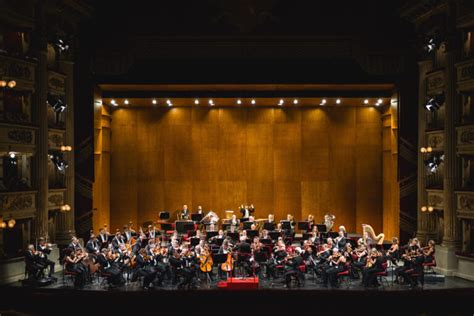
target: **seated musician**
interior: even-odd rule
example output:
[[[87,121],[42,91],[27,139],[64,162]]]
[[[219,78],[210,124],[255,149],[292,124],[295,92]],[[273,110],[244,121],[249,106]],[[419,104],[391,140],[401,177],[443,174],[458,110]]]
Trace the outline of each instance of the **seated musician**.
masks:
[[[384,263],[385,259],[377,249],[373,248],[370,253],[367,259],[367,265],[363,268],[363,272],[362,285],[367,288],[368,287],[375,287],[379,285],[377,281],[376,273],[384,271],[382,264]]]
[[[116,258],[113,254],[111,250],[104,248],[97,257],[97,262],[99,263],[101,272],[110,275],[106,277],[110,286],[113,287],[118,286],[124,283],[124,281],[120,270],[118,266],[115,262]]]
[[[316,265],[314,268],[315,273],[319,276],[321,276],[323,272],[323,270],[327,269],[329,267],[329,263],[328,259],[329,259],[332,253],[332,248],[327,245],[326,243],[321,246],[321,249],[317,252],[316,257]]]
[[[114,249],[118,249],[120,245],[125,243],[124,237],[122,235],[118,230],[115,235],[115,236],[112,241],[112,245]]]
[[[311,242],[310,240],[305,240],[303,243],[303,250],[302,254],[301,254],[305,263],[308,268],[313,269],[315,268],[316,264],[316,254],[315,247]]]
[[[300,270],[300,266],[304,264],[302,254],[303,250],[299,247],[295,247],[295,254],[288,256],[285,266],[285,277],[286,287],[290,287],[291,279],[292,276],[296,277],[297,281],[298,287],[304,285],[304,281],[305,277],[303,272]]]
[[[332,251],[332,255],[328,259],[328,266],[322,270],[322,276],[323,286],[326,287],[328,286],[328,280],[331,285],[331,287],[336,288],[338,287],[338,279],[337,274],[344,271],[346,269],[345,265],[346,259],[336,247]]]
[[[353,253],[353,259],[351,263],[351,267],[352,277],[355,278],[359,278],[359,271],[363,271],[362,270],[366,265],[368,252],[365,246],[362,241],[358,241],[358,246]]]
[[[309,214],[306,221],[308,222],[308,227],[307,231],[311,231],[312,230],[315,223],[314,222],[314,216],[311,214]]]
[[[180,216],[181,220],[189,220],[190,218],[190,212],[187,205],[183,205],[183,207],[181,211],[180,212]]]
[[[346,263],[352,263],[353,257],[353,249],[351,243],[347,242],[343,250],[343,254],[346,258]]]
[[[332,249],[337,247],[337,245],[336,245],[331,237],[328,237],[326,243],[329,248]]]
[[[42,236],[39,240],[38,249],[39,254],[40,252],[40,264],[41,264],[46,267],[49,267],[49,272],[48,277],[51,278],[54,273],[55,269],[55,262],[51,260],[48,259],[48,255],[51,254],[51,245],[46,243],[45,239]]]
[[[124,225],[123,227],[123,231],[122,235],[125,243],[126,243],[130,242],[131,238],[136,236],[136,232],[131,230],[128,225]]]
[[[418,245],[417,240],[412,242],[417,246],[410,249],[407,254],[402,256],[407,263],[408,268],[404,269],[399,273],[403,279],[405,284],[407,284],[411,287],[416,286],[419,279],[423,284],[424,272],[423,266],[424,260],[424,255],[422,249]],[[416,277],[414,277],[414,274],[419,275]]]
[[[219,233],[215,236],[210,238],[209,242],[213,243],[217,241],[215,240],[225,239],[224,231],[221,229],[217,232]]]
[[[138,254],[136,258],[136,268],[133,276],[131,281],[134,282],[138,279],[138,276],[143,276],[143,289],[148,290],[151,286],[156,277],[157,271],[153,268],[151,263],[152,259],[147,253],[145,249],[141,249]]]
[[[424,258],[424,263],[431,263],[434,261],[435,249],[435,244],[434,240],[429,240],[427,246],[423,248],[423,252],[425,259]]]
[[[79,239],[76,237],[74,235],[71,239],[71,243],[68,246],[68,248],[74,251],[77,251],[75,250],[81,249],[81,247],[79,243]]]
[[[335,244],[338,249],[344,249],[344,248],[346,244],[345,230],[341,230],[341,228],[338,232],[338,237],[335,238]]]
[[[100,252],[100,245],[95,234],[91,233],[90,238],[86,244],[86,250],[91,256],[95,258]]]
[[[131,257],[131,255],[128,250],[125,244],[122,244],[118,247],[120,248],[116,251],[117,257],[116,263],[120,270],[122,271],[122,270],[130,265]]]
[[[273,252],[272,257],[267,266],[268,270],[268,276],[274,278],[276,275],[276,271],[277,267],[283,266],[284,263],[287,256],[286,246],[282,240],[279,240],[276,244],[274,249]]]
[[[396,264],[396,262],[400,259],[399,248],[398,238],[397,237],[393,237],[392,240],[392,244],[388,251],[387,252],[387,257],[392,263]]]
[[[109,235],[105,228],[101,228],[99,231],[98,239],[100,243],[100,249],[105,248],[108,246],[108,237]]]
[[[33,244],[29,244],[25,253],[25,261],[26,269],[28,273],[28,279],[33,280],[37,280],[39,279],[41,274],[45,267],[44,265],[40,263],[39,256],[39,255],[36,251]]]
[[[271,235],[270,237],[268,230],[264,229],[263,228],[260,238],[263,239],[271,239]]]
[[[147,239],[153,239],[157,237],[158,235],[158,231],[157,231],[155,226],[149,225],[148,224],[147,230],[145,234]]]
[[[197,214],[203,214],[203,209],[201,205],[199,205],[197,209]]]
[[[235,214],[233,214],[231,219],[229,223],[230,223],[229,228],[231,232],[234,232],[238,230],[239,224],[239,220],[237,219]]]
[[[269,214],[268,216],[268,220],[267,218],[266,223],[275,223],[274,219],[274,215],[273,214]]]
[[[178,285],[178,289],[182,289],[186,286],[195,287],[193,283],[194,278],[196,274],[196,267],[198,264],[197,259],[193,252],[187,247],[184,247],[181,254],[180,259],[180,267],[178,270],[179,274],[181,275],[183,279]]]
[[[363,236],[364,243],[366,247],[369,251],[377,246],[374,240],[372,239],[367,231],[364,231]]]
[[[313,245],[318,246],[320,243],[320,239],[318,235],[317,228],[318,227],[314,226],[312,232],[311,230],[310,237],[308,239]]]
[[[75,251],[71,249],[68,254],[65,258],[65,267],[67,271],[75,273],[74,284],[75,288],[81,288],[85,285],[87,269],[85,265],[81,262],[85,257],[85,255],[80,248]]]

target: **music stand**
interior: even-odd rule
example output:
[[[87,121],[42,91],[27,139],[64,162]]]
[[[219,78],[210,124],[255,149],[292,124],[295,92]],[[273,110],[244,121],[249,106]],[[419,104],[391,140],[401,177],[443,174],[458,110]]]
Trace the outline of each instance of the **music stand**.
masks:
[[[302,221],[304,222],[298,222],[297,225],[298,229],[301,230],[307,231],[310,230],[310,223],[306,221]]]
[[[258,236],[258,232],[259,234],[258,230],[246,230],[247,234],[247,238],[253,240],[254,237]]]
[[[318,232],[323,233],[327,231],[327,229],[326,225],[322,224],[316,224],[317,230]]]
[[[227,260],[228,255],[226,254],[214,254],[213,257],[213,263],[217,265],[221,264],[226,262]]]
[[[162,220],[166,220],[170,218],[170,213],[168,211],[164,211],[159,213],[159,218]]]
[[[278,240],[278,239],[281,235],[281,233],[276,231],[271,231],[273,232],[269,232],[269,236],[270,236],[272,240]]]
[[[249,222],[247,221],[243,223],[243,230],[247,230],[250,229],[252,224],[254,224],[254,222]]]
[[[333,239],[337,238],[339,236],[338,232],[328,232],[328,237],[331,237]]]
[[[248,218],[241,218],[240,221],[241,223],[246,222],[250,219]]]
[[[229,229],[230,229],[230,223],[223,223],[222,226],[222,230],[225,231]]]
[[[191,220],[194,222],[200,222],[202,220],[203,216],[203,214],[196,213],[192,213],[194,214],[191,214]]]
[[[303,233],[302,239],[305,240],[307,240],[312,237],[312,234],[308,233]]]
[[[290,221],[286,220],[282,220],[280,221],[282,229],[285,230],[291,230],[291,226]]]
[[[221,246],[222,246],[224,239],[222,238],[216,238],[212,241],[214,241],[216,245],[220,247]]]
[[[272,243],[272,242],[271,238],[264,238],[266,239],[261,239],[260,242],[265,245],[271,245]]]
[[[263,228],[268,231],[271,231],[275,229],[275,223],[271,223],[268,222],[264,223],[264,224]]]
[[[237,241],[239,240],[239,233],[237,232],[229,232],[228,231],[227,236],[231,238],[232,240]]]
[[[191,246],[195,246],[199,244],[200,240],[201,239],[197,238],[193,237],[195,238],[190,238],[190,242]]]
[[[213,237],[218,235],[218,232],[216,231],[207,231],[206,234],[206,240],[208,240]]]
[[[188,233],[187,232],[188,230],[193,230],[194,228],[194,224],[193,222],[185,221],[176,221],[175,223],[176,231],[180,234]],[[189,224],[193,225],[192,226],[191,229],[188,228],[190,228]]]
[[[166,231],[168,231],[173,230],[172,225],[171,223],[161,223],[161,230]]]

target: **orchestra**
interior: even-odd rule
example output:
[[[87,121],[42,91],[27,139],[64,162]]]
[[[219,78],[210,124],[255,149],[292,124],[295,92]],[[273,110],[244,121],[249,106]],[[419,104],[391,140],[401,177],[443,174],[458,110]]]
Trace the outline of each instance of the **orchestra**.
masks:
[[[433,262],[435,253],[434,241],[430,240],[424,249],[415,237],[404,247],[399,246],[398,238],[394,237],[389,248],[385,250],[364,225],[362,238],[349,237],[344,226],[340,226],[337,233],[318,232],[318,227],[336,218],[328,215],[321,224],[316,224],[313,215],[308,216],[306,225],[298,225],[305,238],[295,237],[296,223],[292,215],[288,214],[284,220],[277,222],[272,214],[263,219],[255,219],[253,205],[247,206],[241,205],[247,218],[242,221],[233,214],[219,224],[217,215],[211,211],[205,216],[217,226],[209,231],[209,225],[195,225],[194,230],[186,232],[173,231],[171,235],[158,229],[159,223],[147,226],[145,231],[140,227],[138,231],[133,230],[131,222],[111,236],[106,227],[100,228],[97,235],[92,232],[83,249],[78,238],[73,237],[63,258],[65,269],[74,275],[74,285],[80,289],[93,280],[92,274],[99,273],[110,287],[120,287],[125,284],[139,282],[143,289],[158,288],[171,285],[180,288],[195,288],[204,282],[214,282],[216,272],[218,280],[224,280],[231,276],[246,277],[258,276],[266,280],[282,279],[287,288],[295,281],[297,286],[303,286],[309,274],[324,287],[339,287],[339,273],[349,270],[349,277],[354,280],[361,279],[360,285],[364,287],[378,287],[377,273],[385,271],[389,260],[394,266],[395,282],[415,287],[418,281],[423,282],[423,262]],[[34,278],[48,268],[50,277],[54,272],[54,262],[47,258],[51,246],[41,237],[37,246],[30,245],[25,256],[28,274]],[[181,219],[191,215],[184,204]]]

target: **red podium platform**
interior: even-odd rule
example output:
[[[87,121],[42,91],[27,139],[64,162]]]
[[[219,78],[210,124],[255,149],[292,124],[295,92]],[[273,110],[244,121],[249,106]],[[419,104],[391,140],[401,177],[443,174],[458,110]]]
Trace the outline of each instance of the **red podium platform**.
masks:
[[[259,285],[259,278],[257,277],[239,278],[230,277],[227,281],[222,281],[218,283],[218,288],[222,289],[239,290],[247,290],[258,289]]]

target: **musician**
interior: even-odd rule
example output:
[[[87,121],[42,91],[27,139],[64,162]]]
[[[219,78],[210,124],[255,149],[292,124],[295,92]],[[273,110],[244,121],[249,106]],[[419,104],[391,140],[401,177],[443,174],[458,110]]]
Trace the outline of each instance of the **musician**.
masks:
[[[271,235],[270,237],[268,230],[264,229],[263,228],[260,238],[263,239],[271,239]]]
[[[398,238],[397,237],[393,237],[392,240],[392,244],[388,251],[387,252],[387,257],[392,263],[396,265],[396,262],[400,259],[399,246]]]
[[[183,205],[183,209],[180,212],[181,220],[189,220],[190,213],[187,205]]]
[[[362,270],[366,265],[368,252],[362,241],[358,242],[358,246],[354,252],[353,253],[353,259],[351,263],[352,270],[352,277],[357,279],[361,276],[359,276],[359,271],[363,271]]]
[[[117,231],[115,235],[115,236],[112,241],[112,245],[114,249],[118,249],[120,246],[120,244],[124,244],[125,242],[125,240],[122,234],[118,231]]]
[[[335,245],[333,239],[330,237],[328,237],[326,243],[329,248],[332,249],[337,247],[336,243]]]
[[[347,242],[343,250],[343,255],[344,255],[346,259],[346,263],[352,263],[353,259],[353,251],[351,243]]]
[[[294,216],[290,214],[287,214],[287,221],[291,222],[290,223],[290,227],[293,232],[296,224],[296,222],[294,220]]]
[[[100,249],[106,248],[108,244],[108,237],[109,235],[105,228],[101,228],[99,231],[98,239],[100,243]]]
[[[81,244],[80,246],[79,241],[77,237],[73,236],[71,239],[71,243],[68,246],[68,248],[74,251],[77,251],[78,249],[82,249]]]
[[[123,231],[122,235],[124,240],[124,242],[129,243],[132,238],[132,237],[136,236],[136,232],[131,230],[128,225],[124,225],[123,227]]]
[[[335,218],[335,216],[331,214],[326,214],[324,217],[324,223],[326,227],[326,231],[329,232],[331,231],[334,224]]]
[[[370,252],[370,254],[367,260],[367,265],[363,270],[363,274],[362,283],[365,288],[370,287],[375,287],[379,285],[377,281],[376,273],[384,271],[382,265],[385,260],[384,258],[378,250],[374,248]]]
[[[157,272],[151,265],[152,257],[148,256],[145,249],[141,249],[138,254],[136,258],[136,264],[137,266],[131,281],[134,282],[137,280],[138,276],[143,276],[143,289],[148,290],[151,286],[156,276]]]
[[[147,232],[145,234],[147,239],[153,239],[157,237],[158,235],[158,231],[156,230],[156,226],[148,225],[147,230]]]
[[[287,255],[286,247],[283,241],[279,240],[276,244],[276,245],[273,251],[273,255],[267,266],[268,272],[268,276],[271,277],[275,278],[276,274],[276,270],[278,266],[282,266],[288,254]]]
[[[242,205],[240,207],[240,211],[242,215],[241,219],[243,220],[247,220],[250,216],[251,214],[248,206],[246,204],[245,207]]]
[[[28,279],[33,280],[38,280],[40,276],[40,275],[45,267],[44,265],[40,263],[39,256],[37,252],[36,252],[33,244],[29,244],[25,253],[25,261],[26,269],[28,273]]]
[[[54,273],[55,269],[55,262],[48,259],[48,256],[51,252],[51,245],[46,243],[45,239],[42,236],[39,240],[38,250],[39,254],[40,262],[43,266],[48,267],[49,265],[49,272],[48,277],[51,278]]]
[[[344,237],[348,238],[347,237],[347,234],[345,226],[341,225],[341,227],[340,225],[338,231],[343,233]]]
[[[425,258],[424,263],[431,263],[434,261],[435,249],[435,244],[434,240],[429,240],[428,243],[427,247],[423,248],[423,253]]]
[[[100,253],[100,246],[96,236],[94,235],[96,234],[91,233],[90,238],[86,244],[86,251],[91,255],[95,257]]]
[[[190,287],[194,288],[194,278],[196,274],[196,270],[197,260],[196,256],[192,253],[188,247],[184,247],[182,253],[180,260],[180,265],[178,269],[179,274],[183,277],[182,281],[178,285],[178,289],[182,289],[186,286],[190,286]]]
[[[115,261],[117,256],[114,256],[110,249],[103,248],[97,257],[97,262],[99,263],[101,272],[106,274],[108,283],[110,287],[114,287],[119,286],[125,283],[125,281],[122,276],[122,274],[120,269]]]
[[[376,244],[374,240],[372,239],[367,231],[364,231],[363,236],[364,243],[366,246],[368,250],[370,250],[376,247]]]
[[[65,267],[67,271],[75,273],[74,284],[75,288],[81,288],[85,285],[87,269],[82,263],[82,261],[85,257],[83,252],[81,248],[78,248],[75,252],[71,247],[69,254],[66,256],[65,261],[66,264]]]
[[[338,237],[335,238],[335,244],[338,249],[344,249],[344,248],[346,244],[345,229],[343,230],[340,229],[338,232]]]
[[[268,220],[267,218],[266,223],[275,223],[274,216],[273,214],[269,214],[268,216]]]
[[[332,288],[338,288],[338,276],[337,278],[338,273],[342,272],[346,269],[345,265],[346,259],[336,247],[332,251],[332,255],[328,259],[329,263],[327,268],[322,270],[322,274],[323,286],[327,288],[328,280]]]
[[[424,274],[424,270],[423,265],[425,258],[422,250],[419,246],[418,239],[413,243],[416,243],[418,247],[411,249],[406,259],[409,263],[409,268],[402,271],[401,274],[404,280],[404,284],[409,284],[410,288],[416,286],[419,279],[423,284]],[[419,275],[418,277],[414,277],[413,274]]]
[[[304,264],[303,258],[302,255],[302,250],[299,246],[295,248],[295,253],[293,256],[289,256],[286,261],[285,268],[285,277],[286,287],[290,287],[291,279],[292,275],[296,277],[298,282],[298,287],[302,286],[304,283],[304,277],[305,279],[303,272],[301,272],[300,267],[300,266]]]
[[[203,214],[203,209],[201,205],[199,205],[197,209],[197,214]]]

